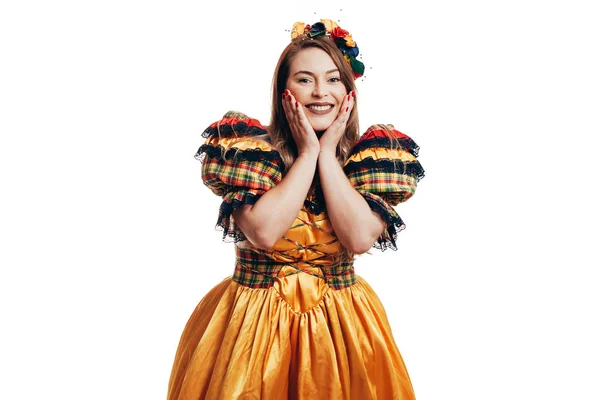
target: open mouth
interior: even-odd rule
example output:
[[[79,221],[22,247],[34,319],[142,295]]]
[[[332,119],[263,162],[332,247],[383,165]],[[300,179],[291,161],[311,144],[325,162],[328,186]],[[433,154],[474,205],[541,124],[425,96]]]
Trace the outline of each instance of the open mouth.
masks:
[[[330,104],[309,104],[305,106],[305,107],[313,113],[316,114],[326,114],[334,108],[334,105]]]

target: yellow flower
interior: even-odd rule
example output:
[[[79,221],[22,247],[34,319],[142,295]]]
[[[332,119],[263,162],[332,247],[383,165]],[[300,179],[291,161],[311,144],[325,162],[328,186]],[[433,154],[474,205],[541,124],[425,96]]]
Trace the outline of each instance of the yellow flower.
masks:
[[[305,23],[303,22],[296,22],[293,26],[292,30],[291,31],[291,38],[293,39],[304,33],[305,29]]]
[[[344,39],[346,42],[346,46],[349,47],[355,47],[355,42],[353,40],[352,35],[348,35],[344,37]]]
[[[325,25],[326,29],[326,32],[329,33],[335,28],[338,27],[337,23],[329,19],[321,19],[320,22],[321,22]]]

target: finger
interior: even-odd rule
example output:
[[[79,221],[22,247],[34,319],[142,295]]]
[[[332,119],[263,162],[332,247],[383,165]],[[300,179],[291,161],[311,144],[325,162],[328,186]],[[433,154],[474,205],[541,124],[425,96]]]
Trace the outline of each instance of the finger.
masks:
[[[292,101],[293,98],[291,94],[287,89],[283,94],[282,99],[283,106],[285,114],[289,124],[292,125],[295,123],[295,113]]]
[[[304,111],[304,107],[296,101],[295,105],[296,109],[297,116],[298,122],[302,125],[304,125],[309,122]]]
[[[350,91],[344,98],[343,102],[341,106],[340,113],[346,112],[350,112],[354,106],[355,102],[355,95],[356,97],[355,91]]]
[[[353,89],[349,95],[350,96],[350,100],[349,105],[350,103],[349,113],[353,109],[356,103],[356,93]]]
[[[290,129],[293,136],[300,135],[306,130],[305,122],[306,118],[301,114],[301,107],[299,103],[291,93],[288,89],[285,93],[284,108]]]
[[[352,99],[351,95],[346,95],[342,103],[338,112],[338,114],[332,125],[335,125],[339,127],[341,125],[345,124],[348,118],[349,114],[351,110],[351,103]]]
[[[293,122],[296,128],[297,128],[301,125],[300,122],[300,118],[298,110],[298,106],[299,106],[298,102],[295,98],[290,92],[288,96],[289,102],[289,106],[290,112],[292,116]]]
[[[290,109],[293,114],[294,122],[298,129],[297,133],[309,132],[312,128],[309,123],[304,112],[303,106],[296,100],[294,96],[290,92],[291,98],[290,105]]]

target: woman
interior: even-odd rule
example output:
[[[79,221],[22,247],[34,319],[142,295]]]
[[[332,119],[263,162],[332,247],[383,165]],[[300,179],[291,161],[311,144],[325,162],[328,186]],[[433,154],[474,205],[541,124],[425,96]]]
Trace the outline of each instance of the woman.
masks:
[[[225,279],[203,298],[186,325],[177,351],[169,385],[168,399],[414,399],[411,383],[402,358],[396,346],[382,305],[369,285],[353,271],[353,258],[371,248],[395,248],[396,233],[405,226],[392,206],[411,197],[424,171],[416,159],[418,148],[411,139],[389,126],[375,125],[359,136],[354,78],[361,75],[365,67],[355,58],[359,51],[350,35],[328,19],[310,26],[298,22],[292,32],[292,42],[284,50],[275,69],[271,125],[267,127],[241,113],[229,112],[205,131],[206,142],[198,149],[197,158],[202,159],[202,180],[216,194],[223,197],[217,225],[223,229],[224,237],[235,240],[236,260],[234,275]]]

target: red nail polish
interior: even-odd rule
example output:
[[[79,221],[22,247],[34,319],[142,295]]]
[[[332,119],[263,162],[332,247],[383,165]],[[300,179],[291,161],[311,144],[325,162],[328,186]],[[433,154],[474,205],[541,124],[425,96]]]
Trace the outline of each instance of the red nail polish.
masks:
[[[282,98],[284,101],[285,97],[285,93],[282,94]]]
[[[291,101],[291,99],[292,99],[290,95],[288,95],[288,100]]]
[[[348,112],[348,109],[350,108],[346,107],[346,112]]]
[[[295,104],[296,106],[297,108],[298,106],[298,102],[297,100]]]
[[[348,102],[350,99],[350,95],[348,95],[347,98]]]
[[[350,92],[352,93],[352,97],[355,97],[355,91]]]

